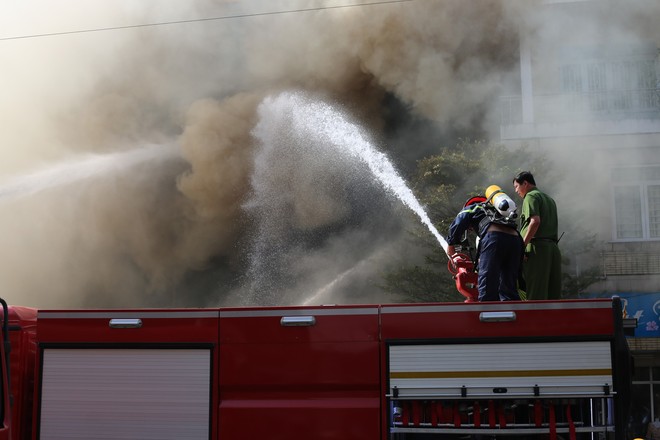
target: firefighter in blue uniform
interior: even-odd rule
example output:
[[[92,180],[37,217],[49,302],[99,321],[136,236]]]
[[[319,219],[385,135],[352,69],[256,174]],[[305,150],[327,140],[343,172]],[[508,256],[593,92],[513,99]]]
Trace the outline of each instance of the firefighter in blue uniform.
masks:
[[[522,238],[518,232],[515,218],[517,217],[515,203],[496,187],[498,196],[505,198],[508,206],[502,209],[493,205],[493,194],[487,199],[483,197],[476,197],[469,200],[453,221],[449,228],[447,254],[451,257],[456,256],[455,245],[460,243],[466,231],[473,230],[477,235],[478,301],[494,301],[521,300],[519,292],[519,283],[524,246]]]

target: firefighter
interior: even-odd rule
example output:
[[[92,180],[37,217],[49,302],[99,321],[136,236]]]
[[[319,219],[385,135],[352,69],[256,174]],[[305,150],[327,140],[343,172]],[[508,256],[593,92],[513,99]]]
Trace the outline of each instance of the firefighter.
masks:
[[[487,198],[482,197],[470,199],[456,216],[449,228],[447,253],[452,259],[456,254],[455,245],[459,244],[466,231],[473,230],[477,235],[478,301],[494,301],[521,300],[518,290],[518,283],[523,253],[523,240],[517,230],[515,207],[515,203],[507,209],[509,217],[505,217],[492,203],[494,193]],[[503,194],[497,186],[496,194]]]

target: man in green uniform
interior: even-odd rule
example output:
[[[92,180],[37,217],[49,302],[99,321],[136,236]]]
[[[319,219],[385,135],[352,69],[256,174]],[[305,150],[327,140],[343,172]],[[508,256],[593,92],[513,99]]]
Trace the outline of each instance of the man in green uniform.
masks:
[[[523,200],[521,218],[521,234],[523,238],[525,247],[525,259],[523,263],[523,272],[526,283],[527,299],[532,300],[559,299],[561,295],[561,255],[558,245],[558,223],[556,203],[551,197],[537,189],[534,177],[529,171],[522,171],[513,180],[514,190]]]

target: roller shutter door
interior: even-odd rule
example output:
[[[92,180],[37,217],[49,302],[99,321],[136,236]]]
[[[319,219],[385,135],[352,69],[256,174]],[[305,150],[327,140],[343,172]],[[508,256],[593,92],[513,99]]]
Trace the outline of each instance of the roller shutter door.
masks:
[[[210,423],[210,397],[211,353],[209,349],[66,349],[55,348],[43,350],[43,357],[39,436],[41,440],[105,439],[152,439],[156,440],[193,439],[208,440]]]
[[[556,395],[601,395],[613,384],[610,343],[606,341],[577,341],[573,342],[431,345],[411,345],[391,346],[389,363],[390,393],[396,387],[399,397],[427,395],[454,397],[459,396],[467,390],[468,395],[483,397],[504,397],[509,396],[534,397],[534,386],[540,387],[541,395],[552,393]],[[506,395],[499,393],[506,390]]]

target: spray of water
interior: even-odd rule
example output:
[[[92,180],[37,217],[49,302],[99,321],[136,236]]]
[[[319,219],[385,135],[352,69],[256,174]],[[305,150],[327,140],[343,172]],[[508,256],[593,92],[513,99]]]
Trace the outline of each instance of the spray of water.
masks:
[[[367,253],[386,245],[360,235],[359,239],[366,238],[357,249],[345,249],[345,258],[331,260],[317,244],[307,246],[305,239],[318,230],[322,236],[324,228],[337,226],[353,214],[358,223],[360,214],[376,208],[377,199],[355,198],[359,194],[389,194],[414,212],[446,251],[447,243],[437,230],[420,204],[385,154],[379,152],[370,138],[341,108],[301,92],[285,92],[265,98],[258,108],[259,121],[251,133],[258,142],[252,177],[252,195],[243,207],[256,219],[250,255],[248,298],[250,303],[277,304],[287,295],[292,299],[304,294],[305,304],[323,301],[341,290],[343,281],[354,276],[363,277],[362,272],[373,273],[373,268],[356,270]],[[328,264],[321,270],[308,271],[311,262],[326,259]]]
[[[55,165],[41,171],[17,177],[0,186],[0,201],[5,201],[38,193],[46,190],[71,184],[87,179],[107,176],[119,170],[125,170],[141,163],[156,160],[165,160],[175,157],[177,150],[174,146],[154,145],[149,145],[142,148],[116,153],[101,155],[92,155]]]
[[[340,293],[343,281],[356,273],[365,270],[369,270],[368,266],[379,260],[387,250],[386,248],[380,248],[351,267],[338,275],[328,283],[306,298],[302,303],[302,305],[315,305],[326,304],[334,302],[332,299],[334,293]]]
[[[309,305],[322,304],[325,298],[329,296],[338,283],[339,283],[348,275],[357,269],[357,265],[343,272],[336,277],[330,282],[318,290],[312,295],[302,302],[302,305]]]
[[[262,105],[279,108],[292,115],[293,130],[309,131],[312,126],[316,134],[326,139],[331,146],[366,164],[374,176],[384,189],[395,196],[416,214],[437,240],[446,252],[448,244],[435,227],[421,205],[405,182],[400,176],[386,155],[376,149],[356,124],[352,123],[336,108],[326,102],[313,100],[299,93],[284,93],[274,97],[266,98]]]

